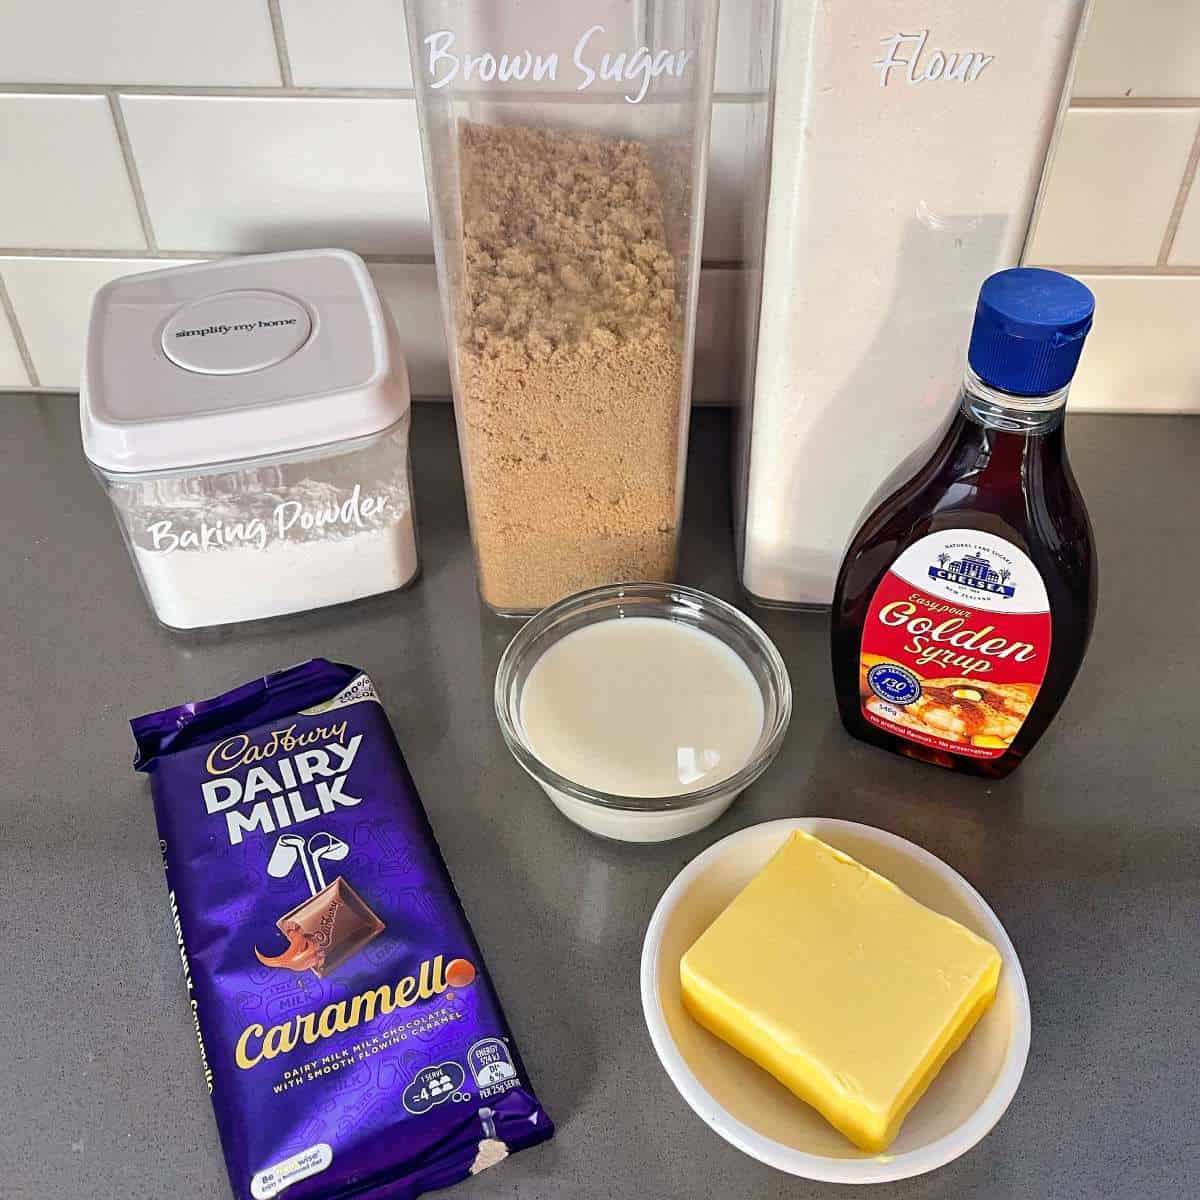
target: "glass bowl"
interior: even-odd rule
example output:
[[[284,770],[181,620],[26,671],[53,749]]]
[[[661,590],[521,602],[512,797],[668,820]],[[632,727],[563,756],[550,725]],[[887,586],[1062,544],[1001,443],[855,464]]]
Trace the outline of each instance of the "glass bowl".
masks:
[[[518,632],[500,659],[495,686],[495,708],[503,736],[516,761],[537,781],[557,808],[570,820],[597,835],[621,841],[646,842],[665,841],[701,830],[722,815],[739,793],[759,777],[778,753],[791,716],[791,687],[786,667],[777,649],[760,627],[731,605],[702,591],[678,585],[640,582],[604,586],[575,594],[539,612]],[[763,728],[747,762],[732,775],[696,790],[664,796],[638,797],[617,795],[593,789],[552,769],[534,754],[521,720],[522,692],[530,671],[543,652],[571,632],[603,621],[645,617],[680,623],[710,634],[739,656],[757,683],[763,703]]]

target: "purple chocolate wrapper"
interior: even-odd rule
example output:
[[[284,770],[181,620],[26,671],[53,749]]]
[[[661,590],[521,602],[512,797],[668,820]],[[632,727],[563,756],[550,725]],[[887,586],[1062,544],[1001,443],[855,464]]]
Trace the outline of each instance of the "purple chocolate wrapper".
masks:
[[[512,1153],[552,1137],[553,1129],[532,1088],[386,715],[367,676],[352,667],[314,659],[215,697],[135,718],[136,769],[150,773],[170,900],[193,1020],[234,1195],[243,1200],[286,1194],[288,1200],[399,1200],[450,1185]]]

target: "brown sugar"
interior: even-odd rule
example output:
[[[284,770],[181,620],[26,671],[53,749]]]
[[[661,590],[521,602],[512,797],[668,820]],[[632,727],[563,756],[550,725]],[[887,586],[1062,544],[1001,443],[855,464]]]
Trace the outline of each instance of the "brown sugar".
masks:
[[[670,579],[675,570],[682,442],[682,327],[674,261],[667,247],[662,198],[643,143],[522,126],[463,124],[460,128],[464,271],[457,311],[460,424],[481,591],[486,602],[501,611],[534,610],[579,589],[616,581]]]

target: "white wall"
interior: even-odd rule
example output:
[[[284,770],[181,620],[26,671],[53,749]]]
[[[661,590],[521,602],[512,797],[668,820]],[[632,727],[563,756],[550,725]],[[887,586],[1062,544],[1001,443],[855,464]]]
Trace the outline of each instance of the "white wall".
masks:
[[[9,1],[0,14],[0,390],[73,389],[77,384],[87,309],[93,289],[113,276],[169,263],[270,249],[337,244],[361,252],[398,315],[417,392],[432,396],[448,390],[401,0],[55,0]],[[1200,408],[1200,341],[1190,331],[1200,313],[1200,188],[1192,195],[1200,125],[1200,6],[1193,0],[1099,0],[1045,211],[1031,244],[1030,261],[1066,266],[1084,275],[1100,296],[1099,320],[1074,399],[1080,407]],[[743,150],[742,125],[764,0],[723,0],[698,350],[697,399],[722,402],[731,394],[729,346],[738,281]]]
[[[1200,188],[1193,186],[1200,152],[1200,2],[1196,0],[1098,0],[1078,69],[1072,104],[1051,173],[1046,200],[1025,257],[1030,264],[1058,266],[1082,277],[1097,294],[1097,317],[1072,395],[1076,407],[1142,411],[1200,411],[1200,339],[1195,334],[1200,315]]]
[[[361,253],[397,314],[416,392],[436,396],[449,390],[401,0],[159,0],[39,1],[0,5],[0,309],[0,389],[77,388],[90,294],[110,277],[172,263],[263,250],[339,244]],[[747,10],[762,0],[727,3],[718,84],[697,380],[701,399],[728,399],[727,347],[737,274],[722,265],[737,256],[742,145],[739,135],[739,100],[751,55]]]

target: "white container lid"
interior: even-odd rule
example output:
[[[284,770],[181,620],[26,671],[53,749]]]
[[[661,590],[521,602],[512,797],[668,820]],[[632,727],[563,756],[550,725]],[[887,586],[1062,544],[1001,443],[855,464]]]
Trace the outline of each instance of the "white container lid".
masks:
[[[121,277],[100,288],[92,305],[81,391],[81,425],[85,455],[102,471],[121,473],[179,470],[303,450],[379,433],[406,416],[411,405],[406,369],[391,325],[362,259],[344,250],[325,249],[243,257]]]

